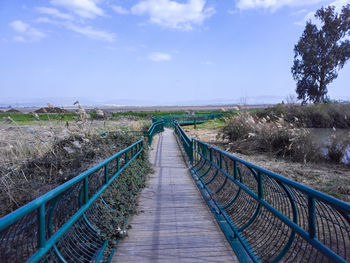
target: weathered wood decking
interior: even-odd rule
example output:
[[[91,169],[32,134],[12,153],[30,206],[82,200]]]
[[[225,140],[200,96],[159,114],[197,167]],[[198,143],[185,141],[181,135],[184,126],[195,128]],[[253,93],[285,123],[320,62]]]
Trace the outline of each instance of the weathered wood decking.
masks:
[[[111,262],[238,262],[234,253],[202,198],[193,181],[186,167],[172,130],[166,129],[153,143],[154,148],[151,152],[151,161],[154,165],[155,173],[151,175],[148,185],[141,193],[139,201],[139,210],[144,211],[130,219],[129,223],[133,226],[128,232],[128,237],[121,241]]]

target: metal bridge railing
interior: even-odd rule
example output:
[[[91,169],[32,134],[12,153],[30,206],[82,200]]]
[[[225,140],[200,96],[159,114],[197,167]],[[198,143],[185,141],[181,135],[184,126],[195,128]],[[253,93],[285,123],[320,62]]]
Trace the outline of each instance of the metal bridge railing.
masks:
[[[147,132],[148,142],[149,146],[153,145],[152,144],[153,138],[156,134],[164,131],[164,121],[162,120],[158,120],[160,121],[153,122],[151,126],[150,127]]]
[[[212,113],[210,114],[205,114],[185,115],[170,115],[159,117],[160,118],[153,117],[152,120],[154,122],[161,120],[163,120],[166,127],[169,127],[174,128],[174,121],[176,121],[181,125],[185,125],[192,124],[196,123],[197,124],[203,123],[207,121],[212,120],[218,119],[222,117],[222,113]]]
[[[143,140],[138,141],[90,169],[84,172],[67,182],[27,204],[8,215],[0,219],[0,262],[103,262],[110,262],[113,251],[107,259],[105,251],[108,241],[105,241],[98,226],[102,218],[102,205],[109,206],[100,196],[122,172],[143,150]]]
[[[242,262],[350,262],[350,204],[337,199],[243,160],[212,146],[192,138],[193,163],[191,173],[204,197],[231,245]],[[187,155],[191,155],[190,150],[186,148],[189,143],[188,138],[179,125],[175,123],[175,132],[182,143],[186,141],[184,149]]]
[[[193,160],[193,152],[192,139],[189,137],[178,123],[177,121],[174,121],[174,127],[175,133],[179,139],[182,145],[184,152],[185,152],[190,164],[192,164]]]

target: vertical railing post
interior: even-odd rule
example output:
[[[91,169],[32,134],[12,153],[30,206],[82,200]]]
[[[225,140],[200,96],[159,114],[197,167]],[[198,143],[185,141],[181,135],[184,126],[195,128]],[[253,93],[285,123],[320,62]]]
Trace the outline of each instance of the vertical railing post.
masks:
[[[310,238],[314,238],[315,236],[316,231],[315,208],[315,200],[312,196],[308,195],[308,224],[309,234]]]
[[[258,181],[258,195],[259,199],[263,199],[263,192],[262,177],[262,173],[260,172],[257,173]]]
[[[128,161],[128,151],[125,151],[125,163],[129,162]]]
[[[85,205],[88,201],[88,177],[87,175],[84,179],[84,197]]]
[[[39,247],[42,248],[46,245],[46,233],[45,226],[46,222],[45,217],[45,203],[41,204],[38,210],[38,229],[39,237],[38,239]]]
[[[234,172],[234,179],[237,180],[237,161],[235,160],[234,159],[233,164],[234,168],[233,166]]]
[[[152,144],[152,135],[150,134],[148,134],[148,145],[151,146]]]
[[[219,153],[219,166],[221,170],[222,168],[222,155],[220,151]]]
[[[119,154],[117,157],[117,167],[116,168],[118,173],[119,169]]]
[[[190,164],[193,165],[193,138],[191,138],[190,145]]]
[[[105,180],[105,184],[107,184],[109,179],[108,178],[108,164],[110,163],[106,163],[104,167]]]

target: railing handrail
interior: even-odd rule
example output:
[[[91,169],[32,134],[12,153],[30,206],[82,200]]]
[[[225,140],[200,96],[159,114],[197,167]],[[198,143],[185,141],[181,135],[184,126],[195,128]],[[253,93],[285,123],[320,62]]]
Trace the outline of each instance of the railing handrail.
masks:
[[[51,200],[57,196],[77,183],[81,182],[83,180],[88,176],[101,168],[120,155],[124,153],[136,145],[141,143],[142,141],[141,139],[133,144],[115,154],[96,165],[86,171],[85,171],[68,181],[37,198],[7,215],[1,218],[0,219],[0,231],[2,230],[11,224],[15,222],[24,215],[38,208],[43,204]]]
[[[350,204],[261,167],[195,138],[191,138],[191,149],[189,149],[189,137],[177,121],[174,121],[175,130],[186,154],[192,159],[190,171],[205,200],[210,208],[232,247],[243,262],[249,261],[258,262],[266,261],[280,262],[285,256],[289,261],[292,259],[304,262],[291,247],[297,250],[302,249],[300,253],[308,252],[314,259],[327,258],[335,262],[347,262],[350,255]],[[260,245],[260,240],[271,237],[284,239],[278,248],[273,248],[268,245]],[[246,216],[235,214],[238,209],[245,212]],[[275,250],[269,254],[261,248]],[[270,231],[262,231],[261,227],[265,225]],[[286,237],[282,236],[283,230]],[[255,235],[261,236],[255,239]]]
[[[180,130],[181,134],[181,135],[184,139],[189,146],[190,144],[188,143],[192,141],[191,139],[187,134],[178,123],[178,121],[174,121],[176,125],[175,126],[176,128]]]
[[[192,138],[193,141],[196,141],[207,146],[207,147],[215,150],[237,161],[265,174],[269,175],[275,179],[282,182],[294,187],[303,192],[311,195],[315,198],[319,199],[350,213],[350,204],[341,200],[307,186],[297,182],[273,172],[251,163],[242,159],[211,145],[197,139]]]

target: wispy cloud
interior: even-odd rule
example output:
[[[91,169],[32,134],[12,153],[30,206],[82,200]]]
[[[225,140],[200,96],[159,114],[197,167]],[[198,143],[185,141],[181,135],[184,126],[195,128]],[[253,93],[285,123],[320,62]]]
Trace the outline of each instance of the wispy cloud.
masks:
[[[67,21],[58,21],[43,17],[44,18],[39,18],[35,21],[38,23],[45,23],[54,25],[58,26],[62,26],[74,32],[89,38],[108,42],[114,42],[116,39],[116,35],[113,33],[106,31],[94,29],[93,27],[89,26],[84,26],[72,23],[73,22]]]
[[[295,12],[293,12],[289,15],[292,16],[297,16],[302,14],[307,13],[307,9],[302,9]]]
[[[326,2],[326,0],[238,0],[236,4],[237,8],[242,10],[253,9],[261,8],[265,9],[269,9],[272,11],[274,11],[284,6],[289,6],[293,7],[298,6],[304,6],[316,4],[324,2]]]
[[[104,10],[97,5],[102,1],[98,0],[51,0],[50,2],[52,5],[61,7],[65,8],[69,11],[83,18],[94,18],[98,16],[103,16],[104,14]]]
[[[10,25],[12,28],[17,34],[14,38],[15,41],[20,42],[34,42],[39,41],[43,38],[47,36],[46,34],[24,22],[20,20],[16,20],[12,22],[11,21]]]
[[[308,12],[303,18],[303,19],[296,22],[294,24],[301,26],[304,26],[306,22],[310,20],[319,27],[321,26],[321,22],[316,19],[315,16],[316,11],[310,11],[312,12]],[[337,0],[329,4],[329,6],[333,6],[335,7],[335,11],[339,13],[345,5],[350,4],[350,0]]]
[[[205,61],[201,63],[204,65],[209,66],[211,66],[215,64],[213,62],[208,60],[209,61]]]
[[[294,24],[299,26],[303,26],[305,25],[307,21],[311,20],[314,24],[316,22],[315,13],[315,11],[311,11],[313,12],[309,12],[300,20],[295,22]]]
[[[39,13],[52,16],[53,17],[66,20],[73,20],[73,16],[69,14],[60,12],[58,9],[49,7],[37,7],[36,9]]]
[[[105,31],[93,29],[91,26],[81,26],[75,25],[71,23],[65,23],[65,27],[75,32],[85,36],[92,39],[100,40],[108,42],[114,42],[116,38],[115,34]]]
[[[194,25],[201,26],[205,19],[211,17],[215,13],[215,9],[211,7],[205,8],[206,0],[189,0],[185,3],[178,2],[169,0],[143,0],[138,3],[131,8],[132,14],[137,15],[148,15],[151,23],[152,23],[168,28],[183,30],[187,31],[192,30]]]
[[[130,13],[130,11],[126,9],[121,6],[112,5],[114,6],[110,7],[118,14],[125,15]]]
[[[149,54],[148,59],[155,62],[168,61],[169,61],[173,58],[172,57],[170,54],[166,53],[156,52],[152,52],[154,53]]]

